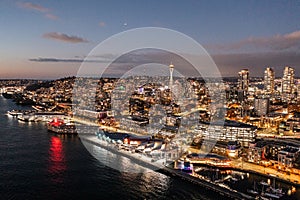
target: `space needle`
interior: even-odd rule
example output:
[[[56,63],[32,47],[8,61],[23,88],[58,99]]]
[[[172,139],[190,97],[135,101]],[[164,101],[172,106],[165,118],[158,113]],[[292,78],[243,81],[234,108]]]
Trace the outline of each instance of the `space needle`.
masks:
[[[169,88],[171,89],[173,85],[173,77],[174,65],[171,63],[169,66],[170,77],[169,84]]]

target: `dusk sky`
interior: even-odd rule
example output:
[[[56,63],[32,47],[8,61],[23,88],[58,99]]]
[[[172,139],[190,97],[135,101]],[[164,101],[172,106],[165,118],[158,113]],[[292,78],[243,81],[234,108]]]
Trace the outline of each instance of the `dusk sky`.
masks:
[[[300,1],[265,1],[261,0],[253,1],[201,1],[197,0],[177,1],[172,0],[156,1],[137,0],[107,1],[52,0],[30,1],[1,0],[0,5],[0,38],[1,43],[0,50],[0,78],[56,78],[75,75],[80,65],[78,61],[82,59],[99,43],[109,37],[120,32],[134,28],[145,27],[162,27],[172,29],[183,33],[191,37],[204,46],[214,60],[224,76],[235,76],[240,69],[249,68],[251,76],[262,76],[265,67],[274,67],[277,76],[282,76],[283,67],[287,65],[295,68],[297,76],[300,76]]]

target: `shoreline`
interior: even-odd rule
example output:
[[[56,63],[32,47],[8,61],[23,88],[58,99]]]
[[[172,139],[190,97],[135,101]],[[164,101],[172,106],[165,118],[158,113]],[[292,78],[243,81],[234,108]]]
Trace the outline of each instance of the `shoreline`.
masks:
[[[257,167],[257,168],[245,169],[244,167],[241,168],[237,165],[229,167],[230,169],[242,172],[258,174],[257,175],[263,176],[267,178],[274,178],[279,181],[281,181],[285,183],[290,184],[294,186],[300,187],[300,182],[298,183],[288,180],[288,178],[284,178],[284,177],[281,173],[281,176],[273,176],[269,174],[278,174],[278,170],[277,173],[271,173],[267,174],[260,172],[260,170],[258,168],[263,167],[262,166],[251,163],[244,162],[244,165],[253,165]],[[102,126],[98,124],[93,122],[89,122],[82,120],[74,118],[72,118],[73,120],[78,122],[79,123],[83,123],[87,125],[95,126],[99,126],[99,128],[110,129],[117,132],[125,132],[132,133],[127,131],[122,131],[118,129],[113,128],[106,126]],[[295,180],[300,180],[300,178],[298,179],[296,178]],[[269,169],[274,171],[276,171],[273,169]],[[218,168],[217,166],[214,167]],[[267,166],[266,169],[268,170]],[[257,170],[252,170],[255,169]]]
[[[164,167],[156,165],[153,163],[144,161],[143,159],[139,159],[134,156],[134,154],[130,154],[126,152],[123,152],[112,147],[112,145],[107,145],[101,144],[101,142],[96,136],[92,137],[90,135],[86,137],[84,136],[80,137],[80,138],[83,142],[87,142],[90,144],[95,145],[106,150],[120,155],[125,157],[129,159],[135,163],[152,170],[157,171],[164,174],[169,175],[173,177],[177,177],[189,182],[200,185],[202,187],[210,190],[211,191],[216,192],[220,195],[228,198],[235,199],[254,199],[253,197],[243,193],[236,191],[235,190],[226,188],[216,184],[208,180],[202,179],[199,178],[177,170],[169,168],[165,166]]]

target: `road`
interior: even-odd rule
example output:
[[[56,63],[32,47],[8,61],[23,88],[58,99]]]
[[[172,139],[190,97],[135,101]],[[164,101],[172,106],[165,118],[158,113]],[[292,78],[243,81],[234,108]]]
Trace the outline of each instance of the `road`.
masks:
[[[291,182],[298,183],[299,185],[300,179],[300,175],[294,174],[288,174],[284,172],[281,172],[276,169],[255,164],[246,162],[242,162],[239,160],[232,160],[231,165],[236,168],[241,168],[239,169],[254,171],[263,174],[268,175],[275,176],[278,178]]]

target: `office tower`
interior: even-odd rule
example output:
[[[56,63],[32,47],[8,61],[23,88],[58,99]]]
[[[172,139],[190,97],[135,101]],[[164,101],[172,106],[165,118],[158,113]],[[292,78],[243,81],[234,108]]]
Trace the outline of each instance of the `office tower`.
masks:
[[[238,82],[238,89],[242,91],[244,98],[248,94],[249,80],[249,71],[248,69],[244,69],[242,70],[238,73],[239,77]]]
[[[270,93],[268,94],[273,94],[274,92],[274,86],[275,74],[273,69],[268,67],[268,68],[265,69],[264,74],[264,88],[265,92]]]
[[[294,79],[294,69],[290,67],[286,66],[284,70],[282,81],[282,88],[281,86],[282,92],[282,100],[287,102],[292,100],[293,99],[294,99],[295,86]]]
[[[254,101],[254,109],[256,112],[258,116],[264,116],[264,115],[268,114],[269,110],[269,108],[270,102],[268,98],[255,98]]]
[[[284,70],[284,72],[282,80],[282,94],[283,96],[287,95],[288,96],[292,94],[294,87],[294,69],[290,67],[286,66]]]

